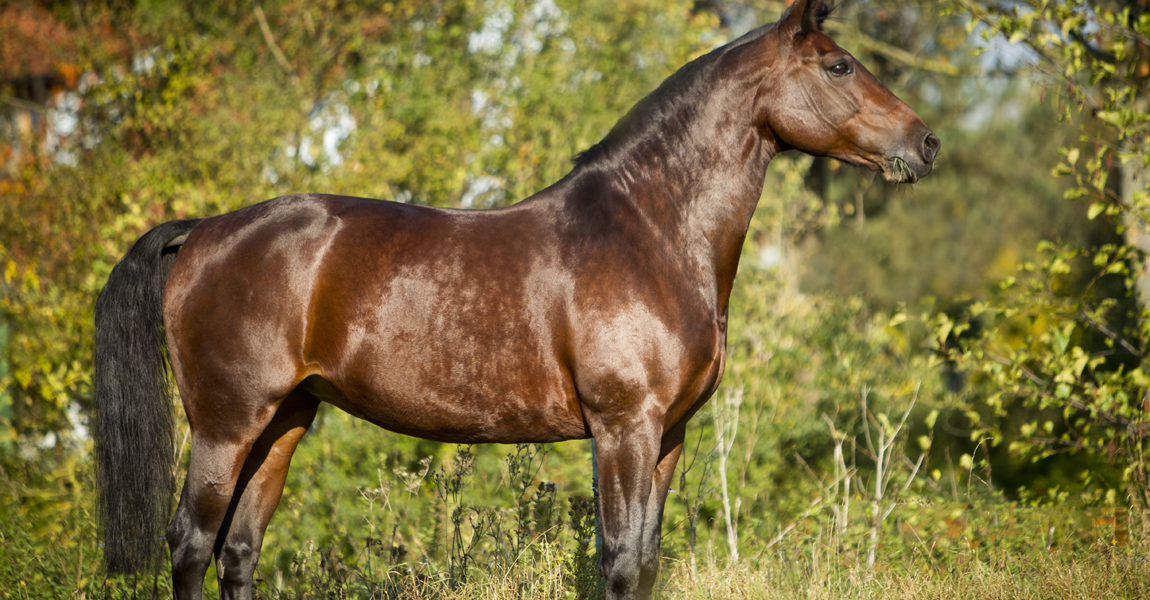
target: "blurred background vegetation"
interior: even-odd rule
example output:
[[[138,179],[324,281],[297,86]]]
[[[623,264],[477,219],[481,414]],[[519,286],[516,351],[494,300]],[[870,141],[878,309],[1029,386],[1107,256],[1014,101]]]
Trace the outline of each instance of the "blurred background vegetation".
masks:
[[[1146,597],[1146,536],[1148,403],[1146,283],[1150,5],[1146,0],[947,0],[943,2],[843,1],[827,30],[916,110],[944,141],[935,175],[913,187],[898,187],[830,160],[787,154],[772,163],[732,301],[728,370],[720,393],[693,421],[664,526],[665,591],[701,597],[747,597],[723,571],[780,591],[778,597],[920,597],[925,588],[896,593],[871,582],[908,575],[985,591],[980,597],[1043,597],[1043,590],[1112,590],[1116,597]],[[165,219],[218,213],[289,192],[322,191],[442,206],[481,208],[511,204],[564,175],[574,154],[596,142],[629,107],[684,62],[782,13],[781,1],[530,0],[123,2],[0,2],[0,587],[15,598],[102,597],[153,589],[153,580],[106,581],[99,572],[87,423],[91,398],[92,305],[112,266],[140,234]],[[302,444],[260,562],[258,593],[264,597],[587,597],[595,590],[589,443],[457,448],[385,433],[328,407]]]

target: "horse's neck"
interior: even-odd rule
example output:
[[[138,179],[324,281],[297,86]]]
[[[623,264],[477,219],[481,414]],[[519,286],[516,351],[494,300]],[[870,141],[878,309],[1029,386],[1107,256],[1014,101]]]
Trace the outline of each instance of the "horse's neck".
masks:
[[[668,248],[667,252],[684,252],[702,269],[704,277],[714,278],[717,312],[725,314],[742,247],[754,212],[762,192],[767,167],[776,149],[748,128],[747,135],[739,138],[735,144],[711,148],[686,162],[692,166],[689,185],[669,201],[676,204],[680,213],[677,223],[680,246]],[[657,197],[660,192],[656,182],[651,196]]]
[[[762,138],[748,123],[741,124],[722,108],[712,108],[699,113],[695,122],[688,123],[675,135],[651,139],[631,149],[628,155],[613,162],[613,168],[593,173],[599,193],[592,194],[585,201],[601,204],[596,209],[626,212],[627,218],[641,220],[649,229],[651,243],[665,245],[660,251],[667,256],[686,256],[694,263],[696,276],[714,281],[717,311],[725,313],[743,241],[761,193],[767,166],[777,151],[773,142]]]
[[[764,138],[756,128],[755,107],[765,75],[762,65],[774,62],[772,36],[741,41],[695,60],[667,79],[657,90],[637,104],[602,141],[578,159],[576,169],[556,185],[571,210],[581,210],[600,215],[614,215],[606,222],[625,223],[632,235],[643,235],[646,248],[667,257],[683,257],[679,271],[693,280],[676,283],[713,285],[716,311],[725,313],[742,245],[762,189],[767,166],[779,149],[774,139]],[[586,221],[601,223],[601,218]]]

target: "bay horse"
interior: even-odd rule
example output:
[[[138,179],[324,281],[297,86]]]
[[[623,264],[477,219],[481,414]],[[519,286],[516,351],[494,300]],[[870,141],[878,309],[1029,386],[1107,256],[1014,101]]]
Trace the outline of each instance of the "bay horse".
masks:
[[[447,442],[547,442],[594,437],[600,478],[602,562],[608,599],[649,598],[657,572],[662,511],[688,420],[714,393],[724,369],[728,303],[743,242],[772,157],[791,148],[879,171],[890,182],[914,182],[931,172],[940,142],[913,111],[821,30],[828,10],[820,0],[796,0],[777,23],[761,27],[686,64],[639,103],[559,181],[509,208],[465,211],[321,194],[288,195],[215,217],[162,223],[139,239],[113,271],[96,304],[95,437],[106,569],[128,573],[157,564],[159,535],[174,489],[172,423],[166,355],[190,426],[190,460],[179,504],[166,530],[176,599],[200,599],[207,567],[215,555],[221,598],[249,598],[264,532],[280,498],[292,453],[323,401],[392,431]]]

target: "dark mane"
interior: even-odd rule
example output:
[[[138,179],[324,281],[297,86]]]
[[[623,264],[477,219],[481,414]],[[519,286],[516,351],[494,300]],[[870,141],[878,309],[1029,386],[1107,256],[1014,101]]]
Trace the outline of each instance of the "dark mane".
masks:
[[[669,130],[673,130],[675,121],[681,122],[695,110],[711,88],[707,83],[717,61],[728,52],[760,38],[776,27],[773,23],[758,28],[689,62],[665,80],[652,92],[637,103],[617,122],[603,139],[575,156],[572,160],[577,167],[591,166],[613,157],[622,155],[631,149],[654,137],[666,137]]]

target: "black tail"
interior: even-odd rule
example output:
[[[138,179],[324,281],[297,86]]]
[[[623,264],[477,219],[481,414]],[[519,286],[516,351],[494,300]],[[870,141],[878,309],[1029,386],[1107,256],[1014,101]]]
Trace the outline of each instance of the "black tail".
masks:
[[[171,242],[192,230],[199,220],[183,220],[164,223],[141,237],[113,270],[95,306],[96,343],[94,381],[95,411],[93,426],[99,490],[98,513],[103,531],[105,568],[111,573],[134,573],[156,565],[163,531],[174,496],[174,432],[172,403],[163,330],[162,303],[164,285],[176,254]]]

